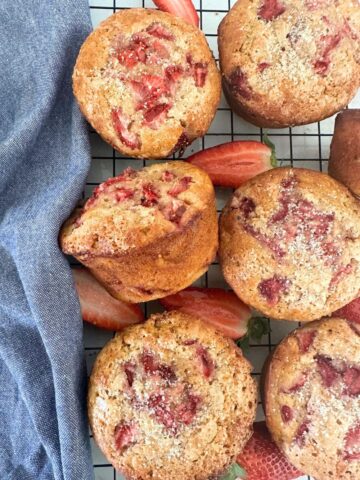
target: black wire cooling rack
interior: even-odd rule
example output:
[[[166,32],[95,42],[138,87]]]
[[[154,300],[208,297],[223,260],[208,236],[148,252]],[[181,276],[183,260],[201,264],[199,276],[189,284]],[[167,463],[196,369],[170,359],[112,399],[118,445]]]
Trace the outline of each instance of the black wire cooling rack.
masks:
[[[334,116],[321,122],[299,127],[271,130],[266,131],[275,146],[277,155],[282,165],[298,166],[326,172],[328,155],[334,124]],[[184,158],[202,149],[235,140],[262,140],[264,131],[243,121],[231,111],[224,98],[222,98],[217,114],[206,136],[194,142],[185,152]],[[84,196],[88,198],[95,186],[110,177],[117,175],[126,167],[141,168],[152,163],[152,161],[130,159],[122,156],[103,141],[94,131],[90,130],[92,153],[92,166],[87,180]],[[201,28],[205,34],[216,59],[218,59],[217,38],[217,26],[236,0],[195,0],[194,4],[199,13]],[[254,367],[254,377],[258,379],[265,359],[269,353],[285,335],[295,327],[294,323],[270,321],[271,332],[260,343],[251,345],[246,355]],[[126,8],[143,7],[155,8],[151,0],[90,0],[91,15],[94,27],[103,20],[118,10]],[[114,335],[110,333],[85,325],[84,339],[88,373],[90,373],[94,359],[104,344]],[[95,480],[124,480],[107,461],[96,446],[90,433],[95,476]],[[199,286],[208,287],[226,287],[217,262],[214,262],[204,276],[195,283]],[[217,208],[219,213],[232,192],[228,189],[217,188]],[[158,303],[144,304],[145,316],[162,310]],[[259,402],[257,420],[264,419],[260,402]],[[360,94],[350,106],[360,108]],[[304,476],[298,480],[311,480],[310,477]]]

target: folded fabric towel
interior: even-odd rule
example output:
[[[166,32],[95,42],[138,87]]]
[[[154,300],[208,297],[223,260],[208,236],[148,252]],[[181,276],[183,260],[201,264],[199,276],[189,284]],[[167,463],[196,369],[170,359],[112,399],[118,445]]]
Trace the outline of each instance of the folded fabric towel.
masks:
[[[0,371],[0,480],[89,480],[93,478],[84,405],[85,383],[82,338],[82,324],[78,302],[68,264],[58,247],[58,230],[80,196],[90,164],[89,148],[85,125],[71,92],[71,74],[78,50],[90,28],[88,0],[5,0],[0,2]]]

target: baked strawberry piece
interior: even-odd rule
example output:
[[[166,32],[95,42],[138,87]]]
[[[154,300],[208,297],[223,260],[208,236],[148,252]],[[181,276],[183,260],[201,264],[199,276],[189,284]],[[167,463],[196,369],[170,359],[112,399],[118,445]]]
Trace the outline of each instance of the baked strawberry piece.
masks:
[[[82,47],[75,66],[73,77],[74,92],[83,113],[94,128],[111,145],[126,156],[145,158],[163,158],[177,151],[181,152],[196,138],[205,134],[215,114],[220,98],[220,75],[204,35],[197,27],[176,16],[156,10],[139,8],[119,11],[104,21],[88,38]]]
[[[225,278],[242,301],[269,316],[278,319],[310,321],[332,313],[358,296],[360,281],[360,206],[346,188],[325,174],[304,169],[278,168],[266,172],[250,180],[237,189],[222,213],[220,224],[220,261]]]
[[[313,322],[294,331],[279,344],[264,372],[263,402],[266,415],[266,421],[274,440],[293,465],[303,472],[319,480],[354,480],[360,478],[360,336],[345,319],[331,318]]]
[[[116,177],[109,179],[97,187],[82,209],[77,209],[63,227],[60,234],[60,244],[65,253],[72,255],[91,270],[94,275],[115,298],[133,303],[137,303],[170,295],[188,286],[205,272],[215,256],[218,243],[218,232],[214,188],[207,174],[198,168],[185,162],[175,161],[150,166],[137,171],[129,168]]]
[[[96,441],[108,460],[127,478],[142,480],[158,479],[205,480],[216,477],[228,468],[251,436],[257,402],[255,383],[250,374],[252,368],[235,344],[196,318],[179,312],[153,315],[145,324],[131,327],[120,333],[104,347],[96,361],[90,380],[88,403],[89,420]]]

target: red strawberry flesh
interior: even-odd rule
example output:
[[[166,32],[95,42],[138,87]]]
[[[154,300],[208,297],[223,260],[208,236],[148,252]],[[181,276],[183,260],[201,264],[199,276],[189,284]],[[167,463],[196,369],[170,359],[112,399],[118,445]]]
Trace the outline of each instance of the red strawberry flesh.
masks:
[[[266,21],[271,21],[275,19],[284,13],[286,9],[284,5],[278,0],[264,0],[258,11],[258,13],[259,17]]]
[[[142,202],[141,200],[142,205],[146,207],[150,207],[155,205],[157,204],[159,199],[159,195],[155,190],[153,185],[149,183],[142,186],[143,193]]]
[[[282,294],[287,292],[290,285],[290,281],[286,278],[275,274],[272,278],[266,279],[259,283],[258,288],[260,293],[266,300],[269,305],[272,306],[276,305],[280,300]]]
[[[115,428],[114,436],[116,449],[120,452],[126,449],[135,443],[136,435],[136,427],[131,423],[127,423],[121,422],[123,423],[118,424]]]
[[[184,19],[186,21],[198,27],[199,25],[199,17],[191,0],[154,0],[155,5],[161,10],[167,12]]]
[[[251,310],[232,292],[219,289],[190,287],[171,296],[160,299],[161,304],[168,310],[179,310],[199,318],[205,322],[210,324],[227,336],[234,339],[240,338],[246,334],[248,322],[251,317]]]
[[[358,396],[360,393],[360,369],[353,367],[347,367],[344,373],[343,374],[343,379],[345,384],[345,388],[344,392],[346,395],[353,396]]]
[[[135,304],[129,304],[114,298],[107,291],[91,274],[86,268],[77,267],[72,269],[75,282],[76,289],[79,296],[81,311],[82,316],[84,320],[96,326],[110,330],[120,330],[130,325],[138,323],[144,320],[143,314],[139,306]]]
[[[201,367],[202,371],[203,374],[206,379],[211,379],[214,373],[215,367],[214,361],[212,359],[207,349],[200,345],[198,345],[196,349],[196,353],[200,362]]]
[[[128,386],[131,387],[132,387],[135,378],[136,370],[136,366],[135,364],[130,362],[126,362],[124,365],[124,370],[127,380]]]
[[[240,67],[237,67],[230,75],[228,80],[229,86],[232,92],[239,95],[245,99],[250,100],[252,96],[252,90],[248,82],[247,76]]]
[[[138,134],[130,131],[131,123],[130,119],[123,113],[120,107],[112,111],[112,119],[114,128],[121,141],[128,147],[133,150],[140,148],[141,144]]]
[[[319,57],[314,63],[314,68],[316,73],[324,77],[327,73],[331,62],[330,56],[331,52],[335,49],[341,40],[340,32],[336,34],[321,35],[320,40],[320,50]]]
[[[281,416],[284,423],[286,423],[290,422],[293,418],[293,411],[289,406],[285,405],[284,404],[281,408]]]
[[[174,40],[174,35],[163,25],[160,23],[156,22],[152,24],[145,30],[149,33],[149,34],[158,38],[158,39],[162,39],[171,41]]]
[[[145,352],[141,355],[140,360],[143,366],[145,373],[153,376],[157,375],[161,378],[171,383],[176,381],[176,375],[172,367],[163,363],[159,362],[150,352]]]
[[[318,333],[314,330],[300,330],[296,332],[296,338],[298,342],[300,353],[307,353],[312,345],[317,334]]]
[[[355,461],[360,460],[360,423],[350,429],[347,434],[345,440],[345,450],[344,459],[348,461]]]
[[[332,359],[323,355],[317,355],[315,358],[320,375],[322,379],[324,385],[329,389],[339,377],[340,373],[338,371],[332,364]]]
[[[360,324],[360,298],[357,298],[347,305],[345,306],[333,313],[332,317],[344,318],[352,322]]]
[[[247,480],[293,480],[302,474],[294,467],[288,461],[272,440],[264,422],[258,422],[254,424],[254,433],[242,452],[237,459],[238,464],[244,468],[247,474]]]
[[[259,174],[272,168],[271,161],[271,149],[267,146],[259,142],[253,141],[236,141],[209,148],[204,150],[189,157],[187,161],[205,170],[209,175],[214,185],[236,188],[251,178]]]
[[[181,178],[178,182],[172,189],[168,191],[168,194],[173,197],[177,197],[180,194],[184,192],[188,189],[190,184],[192,181],[192,177],[188,176],[184,176],[186,177]]]

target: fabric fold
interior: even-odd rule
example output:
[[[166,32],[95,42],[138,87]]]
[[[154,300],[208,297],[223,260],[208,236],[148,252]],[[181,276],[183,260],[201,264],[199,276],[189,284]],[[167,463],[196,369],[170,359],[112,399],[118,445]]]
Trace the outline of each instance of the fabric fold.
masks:
[[[79,304],[69,266],[58,245],[58,231],[80,197],[90,165],[89,143],[85,123],[72,95],[71,74],[81,44],[90,31],[89,5],[86,0],[37,0],[29,1],[0,2],[0,260],[0,478],[4,480],[92,480],[93,474],[85,410],[85,385],[86,377],[83,353],[82,323]]]

